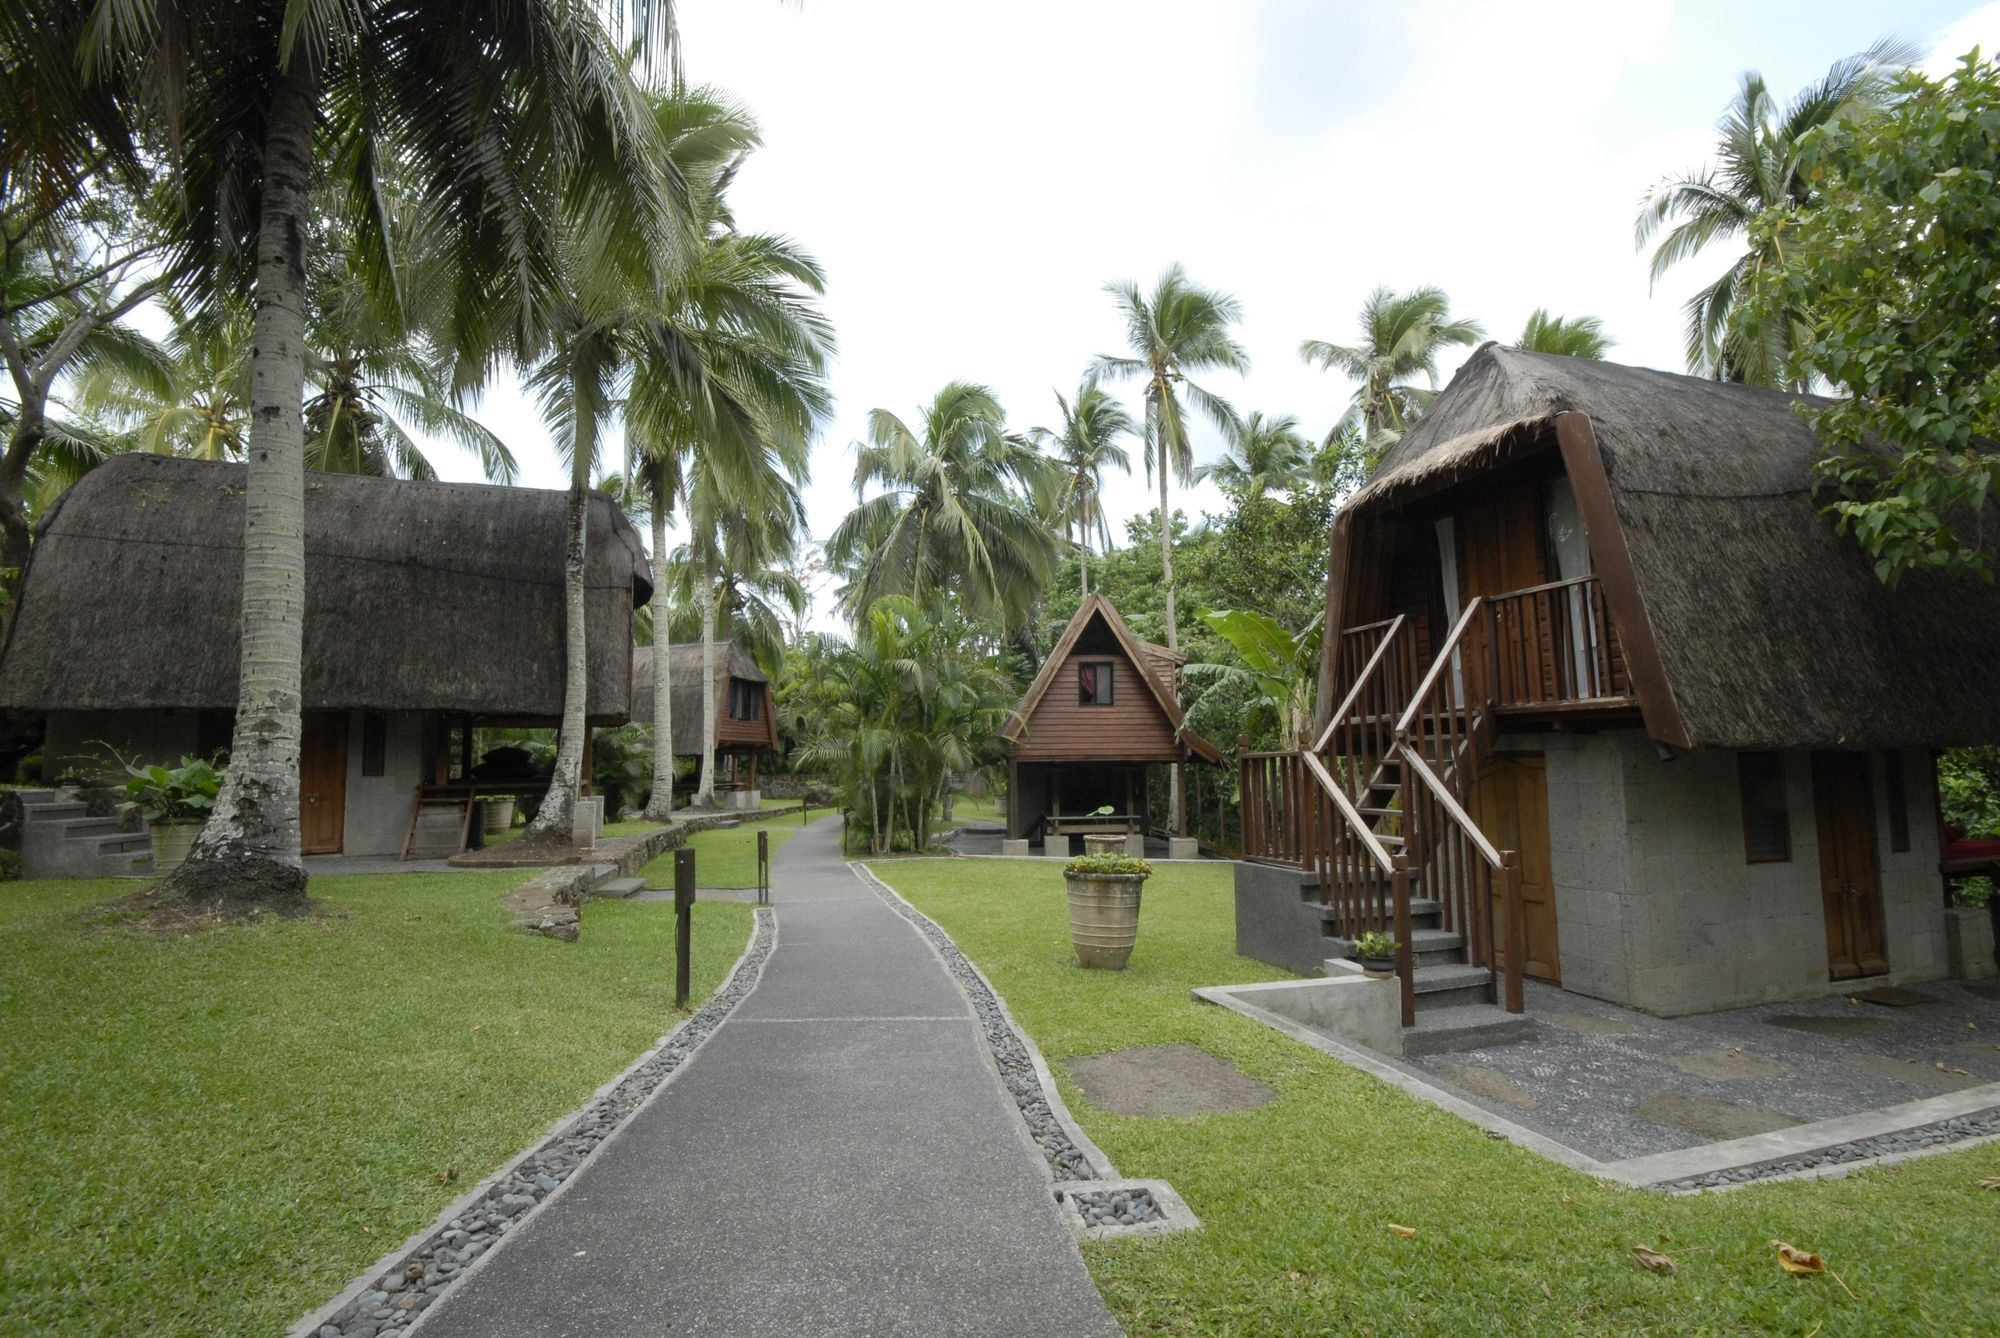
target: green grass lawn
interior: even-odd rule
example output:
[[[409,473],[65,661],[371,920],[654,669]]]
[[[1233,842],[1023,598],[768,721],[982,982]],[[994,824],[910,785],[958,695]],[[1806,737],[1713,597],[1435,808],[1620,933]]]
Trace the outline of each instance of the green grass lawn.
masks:
[[[575,1107],[674,1024],[671,905],[593,901],[579,943],[562,944],[511,930],[500,898],[524,873],[314,878],[323,918],[225,929],[168,941],[85,929],[86,908],[134,889],[130,882],[25,882],[0,885],[0,1248],[0,1333],[277,1333]],[[693,922],[696,985],[706,998],[741,953],[750,930],[750,907],[702,903]]]
[[[980,821],[998,823],[1004,821],[1004,815],[999,806],[997,798],[991,794],[976,796],[960,794],[954,797],[952,818],[948,821],[940,823],[941,828],[961,826],[970,821]]]
[[[772,857],[801,825],[797,813],[745,821],[736,828],[701,831],[689,837],[684,848],[695,850],[697,887],[711,889],[739,889],[757,886],[756,853],[757,831],[769,832],[769,849]],[[668,888],[673,886],[674,851],[667,851],[647,864],[641,874],[649,887]]]
[[[1835,1180],[1774,1185],[1681,1199],[1609,1186],[1544,1160],[1235,1014],[1190,1000],[1189,988],[1283,977],[1283,973],[1235,955],[1229,867],[1160,866],[1147,886],[1138,944],[1127,972],[1084,972],[1070,959],[1062,880],[1053,868],[998,861],[879,863],[877,872],[944,927],[989,976],[1052,1062],[1066,1102],[1125,1175],[1170,1179],[1205,1225],[1203,1231],[1158,1240],[1087,1243],[1084,1256],[1107,1301],[1131,1333],[1740,1334],[1976,1334],[2000,1328],[1993,1248],[2000,1195],[1973,1182],[2000,1173],[2000,1144]],[[1092,1107],[1068,1080],[1061,1060],[1128,1046],[1190,1043],[1229,1059],[1282,1094],[1261,1110],[1183,1119],[1122,1118]],[[1775,1264],[1774,1237],[1820,1253],[1859,1299],[1827,1277],[1790,1277]],[[1629,1252],[1642,1243],[1675,1259],[1677,1277],[1640,1271]],[[1398,1238],[1390,1224],[1417,1228],[1415,1239]]]

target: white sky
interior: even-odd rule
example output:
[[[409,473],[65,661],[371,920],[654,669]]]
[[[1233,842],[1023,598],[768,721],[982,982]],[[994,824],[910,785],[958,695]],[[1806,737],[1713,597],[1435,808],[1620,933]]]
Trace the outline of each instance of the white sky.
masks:
[[[1301,338],[1353,342],[1359,305],[1371,287],[1438,284],[1493,337],[1511,342],[1534,306],[1605,320],[1618,361],[1683,371],[1680,302],[1730,259],[1702,257],[1652,294],[1631,231],[1638,200],[1661,177],[1699,165],[1742,69],[1759,68],[1783,98],[1886,32],[1931,44],[1939,68],[1973,45],[2000,50],[2000,3],[1770,0],[1559,0],[1503,6],[1430,0],[1363,6],[1312,0],[1018,0],[999,6],[920,0],[681,0],[687,75],[741,99],[762,122],[767,146],[744,170],[733,199],[742,226],[793,234],[824,263],[841,352],[832,379],[838,408],[814,450],[807,500],[813,534],[823,540],[853,504],[851,447],[875,405],[909,416],[953,377],[993,385],[1018,428],[1055,422],[1053,391],[1072,389],[1094,353],[1121,351],[1119,321],[1102,283],[1128,276],[1147,286],[1169,262],[1243,300],[1251,374],[1205,382],[1241,409],[1296,414],[1315,438],[1342,412],[1353,387],[1298,361]],[[527,485],[561,487],[565,475],[528,398],[497,385],[479,412],[516,450]],[[1107,483],[1114,525],[1151,507],[1142,472]],[[446,477],[474,477],[471,461],[443,444],[431,456]],[[1221,503],[1203,487],[1177,496],[1192,517]],[[1210,459],[1221,443],[1208,432],[1196,453]]]

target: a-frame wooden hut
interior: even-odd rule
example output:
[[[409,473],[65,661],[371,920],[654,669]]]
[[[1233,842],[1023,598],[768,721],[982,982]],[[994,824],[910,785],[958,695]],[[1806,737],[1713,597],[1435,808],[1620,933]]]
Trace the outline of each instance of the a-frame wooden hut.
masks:
[[[1185,656],[1134,636],[1109,600],[1098,593],[1085,598],[1002,732],[1011,747],[1007,823],[1008,840],[1042,844],[1048,853],[1064,853],[1072,838],[1095,831],[1143,836],[1151,768],[1196,760],[1218,765],[1220,751],[1185,725],[1174,677]]]

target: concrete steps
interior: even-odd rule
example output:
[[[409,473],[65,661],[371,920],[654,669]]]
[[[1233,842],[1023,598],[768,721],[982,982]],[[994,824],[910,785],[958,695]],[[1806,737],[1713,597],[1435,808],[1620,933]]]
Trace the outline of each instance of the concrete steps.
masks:
[[[1414,1026],[1403,1030],[1404,1055],[1413,1057],[1455,1052],[1529,1040],[1536,1034],[1536,1025],[1529,1014],[1511,1014],[1491,1003],[1472,1003],[1424,1009],[1420,1006]]]
[[[1413,975],[1413,989],[1416,1009],[1420,1020],[1425,1012],[1464,1005],[1493,1003],[1491,974],[1485,968],[1459,963],[1418,966]]]
[[[22,877],[27,878],[123,878],[151,876],[150,838],[145,831],[127,831],[122,818],[92,815],[85,803],[51,790],[21,791],[22,823]]]
[[[593,887],[592,895],[599,898],[620,899],[628,899],[644,889],[644,880],[637,877],[610,878]]]

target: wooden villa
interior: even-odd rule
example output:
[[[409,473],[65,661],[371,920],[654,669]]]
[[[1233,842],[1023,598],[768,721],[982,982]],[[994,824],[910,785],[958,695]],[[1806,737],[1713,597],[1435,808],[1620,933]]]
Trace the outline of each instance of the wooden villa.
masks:
[[[454,850],[462,845],[475,798],[491,792],[533,796],[548,783],[530,770],[472,756],[476,727],[554,727],[563,709],[565,494],[554,491],[308,473],[306,503],[301,820],[305,853],[398,854],[410,845],[419,818]],[[45,716],[45,775],[69,765],[112,776],[107,747],[142,760],[175,763],[182,754],[209,755],[229,745],[236,701],[242,591],[243,467],[133,454],[108,461],[78,482],[42,520],[0,666],[0,708]],[[632,609],[650,596],[647,565],[637,534],[609,498],[592,497],[588,546],[589,722],[621,724],[631,708]]]
[[[1185,725],[1175,677],[1186,656],[1134,637],[1112,604],[1099,593],[1086,598],[1065,629],[1002,733],[1010,748],[1005,851],[1022,855],[1038,844],[1049,854],[1067,853],[1074,838],[1093,833],[1124,835],[1133,853],[1143,853],[1150,789],[1159,767],[1197,761],[1219,765],[1220,751]]]
[[[761,801],[758,778],[759,755],[780,752],[771,684],[755,660],[732,639],[716,645],[716,678],[718,793],[729,807],[756,809]],[[704,647],[700,643],[672,644],[667,649],[671,702],[673,750],[677,757],[699,757],[702,753]],[[654,724],[654,646],[641,646],[633,654],[631,721],[650,725]]]
[[[1405,1026],[1431,1005],[1498,1003],[1519,1012],[1524,976],[1664,1016],[1874,984],[1935,979],[1949,969],[1933,750],[2000,739],[2000,590],[1971,576],[1920,574],[1889,590],[1852,539],[1838,535],[1809,486],[1820,446],[1785,394],[1490,345],[1479,350],[1334,520],[1317,737],[1309,752],[1243,759],[1246,864],[1238,877],[1239,950],[1313,974],[1363,930],[1386,930],[1399,940]]]

